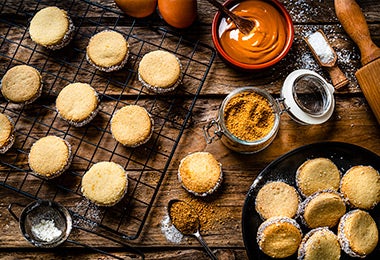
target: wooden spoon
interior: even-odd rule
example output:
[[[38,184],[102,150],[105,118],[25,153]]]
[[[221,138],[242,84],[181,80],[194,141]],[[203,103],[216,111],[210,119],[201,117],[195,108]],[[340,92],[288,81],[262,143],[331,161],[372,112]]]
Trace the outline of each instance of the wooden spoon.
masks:
[[[217,1],[218,0],[207,0],[208,2],[214,6],[219,9],[219,11],[223,13],[231,19],[235,24],[239,31],[246,35],[247,35],[251,32],[255,25],[256,24],[252,21],[248,19],[242,17],[235,14]]]

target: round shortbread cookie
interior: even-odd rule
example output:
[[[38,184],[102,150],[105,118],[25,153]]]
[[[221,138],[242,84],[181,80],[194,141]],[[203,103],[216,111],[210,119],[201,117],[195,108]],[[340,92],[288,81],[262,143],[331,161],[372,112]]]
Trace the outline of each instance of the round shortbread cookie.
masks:
[[[290,256],[297,252],[299,246],[301,242],[302,236],[302,232],[300,227],[297,222],[293,219],[285,217],[274,217],[265,221],[259,226],[257,234],[257,242],[260,248],[264,253],[273,258],[285,258]]]
[[[70,124],[75,126],[80,127],[86,124],[92,120],[96,115],[98,111],[98,106],[99,102],[97,93],[89,84],[83,83],[73,83],[68,85],[62,89],[57,97],[56,102],[56,109],[60,116]]]
[[[114,138],[123,145],[129,147],[136,147],[141,145],[145,143],[149,140],[152,135],[153,131],[153,120],[145,108],[137,105],[127,105],[122,108],[116,112],[113,116],[111,120],[111,131]]]
[[[82,179],[82,183],[81,190],[84,196],[91,201],[97,205],[102,206],[112,206],[119,202],[123,197],[127,191],[128,183],[128,179],[127,174],[123,167],[117,163],[111,162],[98,162],[91,167],[84,175]]]
[[[316,158],[305,161],[297,170],[296,175],[296,184],[301,194],[305,197],[309,196],[316,192],[324,190],[333,190],[337,191],[339,188],[341,178],[341,174],[339,170],[335,164],[330,160],[326,158]]]
[[[43,46],[54,50],[61,49],[69,43],[72,38],[74,30],[74,26],[71,20],[66,11],[54,6],[50,6],[52,7],[47,7],[40,10],[35,14],[30,23],[29,32],[31,39],[36,43]]]
[[[139,79],[145,87],[157,93],[165,93],[174,90],[180,83],[181,69],[181,65],[179,59],[173,54],[167,51],[157,50],[148,53],[144,55],[139,64],[138,73]]]
[[[13,67],[7,71],[2,79],[1,86],[1,92],[4,97],[11,102],[16,103],[24,104],[28,104],[33,102],[41,95],[42,87],[41,75],[40,75],[39,71],[32,67],[27,65],[18,65]]]
[[[15,138],[15,133],[14,124],[10,117],[2,113],[0,113],[0,153],[2,154],[9,150],[9,148],[13,145]]]
[[[355,166],[349,169],[343,177],[342,177],[340,189],[341,192],[351,205],[357,208],[366,209],[368,210],[374,208],[380,201],[380,173],[370,166],[361,166]]]
[[[349,212],[344,215],[341,219],[338,228],[338,238],[342,248],[344,252],[353,257],[365,257],[369,254],[376,248],[378,241],[378,228],[374,220],[369,213],[362,210],[357,209]]]
[[[325,227],[321,227],[312,230],[307,233],[302,240],[301,244],[298,250],[298,260],[319,260],[324,259],[335,260],[339,260],[341,255],[341,248],[339,243],[338,238],[332,231]]]
[[[178,170],[178,177],[179,181],[183,187],[189,192],[197,196],[205,196],[213,193],[221,184],[223,178],[222,167],[220,162],[218,162],[212,154],[207,152],[195,152],[188,155],[181,160]]]
[[[332,228],[338,224],[340,218],[345,214],[346,210],[346,206],[341,194],[334,191],[330,191],[325,191],[316,192],[300,204],[299,214],[303,223],[310,228],[324,227],[328,227]]]
[[[29,165],[32,171],[37,174],[45,178],[51,178],[56,177],[63,173],[70,165],[72,157],[71,149],[71,145],[65,140],[59,137],[55,136],[46,136],[36,141],[32,146],[29,153],[28,160]]]
[[[127,62],[129,50],[129,45],[123,35],[115,31],[108,30],[104,30],[92,36],[87,47],[86,52],[86,57],[89,63],[96,67],[98,69],[102,71],[109,72],[118,70],[122,68],[125,64]]]
[[[300,197],[297,192],[295,188],[281,181],[274,181],[266,184],[260,189],[256,197],[255,204],[255,208],[260,217],[265,220],[271,217],[282,216],[292,218],[296,215],[300,201]]]

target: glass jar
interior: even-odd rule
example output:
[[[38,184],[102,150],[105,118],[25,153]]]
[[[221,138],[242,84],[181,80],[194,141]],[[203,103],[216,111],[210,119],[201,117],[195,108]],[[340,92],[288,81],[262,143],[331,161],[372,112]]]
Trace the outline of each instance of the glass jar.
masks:
[[[334,91],[333,86],[326,81],[318,74],[309,70],[301,69],[291,73],[286,79],[281,90],[281,98],[275,99],[265,90],[255,87],[244,87],[233,90],[223,101],[219,109],[217,119],[211,120],[207,125],[203,127],[204,135],[207,143],[211,143],[215,140],[220,139],[225,146],[234,151],[244,154],[250,154],[258,152],[270,145],[277,135],[280,124],[280,115],[285,112],[295,121],[304,125],[320,124],[326,122],[331,116],[335,108]],[[274,122],[270,131],[262,138],[252,141],[243,140],[234,135],[227,129],[225,119],[226,106],[231,100],[231,99],[244,92],[253,92],[265,98],[271,107],[274,118]]]
[[[219,109],[218,118],[209,122],[209,124],[204,127],[204,132],[207,143],[211,143],[214,139],[220,139],[225,146],[232,150],[240,153],[247,154],[254,153],[262,150],[268,146],[274,139],[278,131],[280,123],[280,110],[278,105],[276,101],[267,91],[254,87],[243,87],[234,90],[224,99]],[[265,98],[268,102],[271,108],[274,115],[274,122],[272,127],[268,134],[261,138],[253,141],[249,141],[243,140],[237,137],[228,130],[226,126],[225,117],[225,113],[226,107],[230,100],[235,97],[239,94],[245,92],[253,92]],[[211,128],[215,128],[213,137],[210,134]]]

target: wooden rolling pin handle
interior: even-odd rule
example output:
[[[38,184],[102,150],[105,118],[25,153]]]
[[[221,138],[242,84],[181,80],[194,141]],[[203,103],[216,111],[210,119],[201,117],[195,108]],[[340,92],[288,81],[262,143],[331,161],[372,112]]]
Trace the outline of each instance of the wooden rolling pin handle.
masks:
[[[331,67],[326,67],[330,75],[333,85],[336,90],[338,90],[343,87],[347,85],[348,85],[349,81],[345,75],[340,69],[338,66],[333,66]]]
[[[352,39],[358,46],[360,50],[361,54],[361,59],[362,65],[368,64],[370,62],[380,57],[380,50],[373,42],[371,38],[367,23],[363,14],[359,6],[355,0],[334,0],[335,11],[337,16],[340,22],[345,30]]]

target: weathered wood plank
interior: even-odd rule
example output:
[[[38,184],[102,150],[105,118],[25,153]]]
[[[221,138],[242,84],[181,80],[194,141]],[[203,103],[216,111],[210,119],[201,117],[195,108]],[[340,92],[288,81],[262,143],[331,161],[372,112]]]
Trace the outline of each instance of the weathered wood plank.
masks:
[[[361,92],[354,74],[360,67],[360,55],[358,49],[345,33],[339,24],[334,23],[326,25],[316,23],[312,25],[305,24],[299,25],[295,22],[296,37],[291,51],[284,60],[272,68],[265,71],[248,73],[236,71],[218,57],[216,59],[209,75],[202,93],[206,94],[217,93],[224,94],[237,85],[267,85],[269,90],[273,93],[278,93],[285,78],[292,70],[303,68],[315,70],[329,80],[329,75],[317,65],[306,45],[301,38],[320,28],[324,30],[330,40],[331,44],[338,54],[338,63],[350,81],[349,89],[342,89],[342,93],[353,93]],[[4,54],[22,62],[29,62],[45,72],[46,85],[54,81],[53,91],[57,91],[69,82],[90,79],[96,85],[104,85],[108,76],[101,73],[94,74],[94,70],[84,59],[84,51],[86,43],[96,28],[82,28],[71,46],[81,52],[73,52],[67,48],[58,55],[47,56],[46,49],[38,47],[36,52],[27,33],[22,43],[21,48],[17,48],[23,29],[16,29],[8,32],[6,27],[0,27],[2,32],[7,33],[7,39],[14,41],[5,45],[2,50]],[[112,84],[107,88],[107,94],[118,94],[120,90],[120,85],[124,83],[130,69],[136,71],[137,57],[132,55],[129,67],[118,73],[112,73],[112,77],[120,83]],[[195,38],[212,46],[212,41],[209,34],[211,29],[208,25],[193,25],[197,28],[190,28],[184,32],[187,38]],[[154,42],[158,37],[149,30],[135,28],[135,32],[138,37],[148,42]],[[375,43],[380,43],[380,25],[371,23],[370,28]],[[137,80],[136,75],[132,73],[132,78],[128,81],[128,85],[139,88],[141,84]],[[7,67],[15,65],[9,63],[11,58],[4,58],[1,69],[4,73]],[[132,41],[131,46],[131,52],[139,55],[140,45],[137,41],[135,48]],[[204,74],[204,70],[191,69],[191,74],[200,77]],[[128,28],[122,26],[116,28],[123,32],[128,32]],[[61,60],[64,56],[69,64],[63,65]],[[135,90],[124,94],[136,93]],[[199,17],[206,17],[201,12]],[[311,5],[311,3],[304,3],[304,5]],[[202,57],[207,60],[207,55]],[[183,62],[187,61],[184,56]],[[59,80],[55,78],[58,74]],[[326,16],[321,15],[320,19]],[[49,61],[45,62],[47,57]]]
[[[158,197],[156,201],[140,240],[136,243],[151,246],[165,245],[169,246],[177,246],[167,241],[161,231],[161,222],[166,213],[166,203],[172,198],[178,197],[185,199],[191,198],[180,186],[177,179],[176,170],[180,161],[186,154],[196,151],[208,151],[214,154],[218,160],[222,163],[225,174],[225,179],[221,190],[212,202],[219,207],[226,208],[229,212],[225,221],[215,222],[213,229],[206,232],[206,238],[209,244],[214,246],[222,244],[226,240],[230,241],[228,246],[235,247],[243,247],[240,231],[241,227],[240,218],[245,195],[256,176],[266,165],[279,156],[303,144],[327,140],[346,141],[360,145],[375,152],[380,153],[378,145],[379,141],[380,131],[363,98],[352,98],[344,99],[338,98],[337,103],[337,108],[332,120],[321,126],[301,126],[295,123],[284,114],[279,134],[271,146],[262,152],[254,155],[240,155],[230,151],[219,142],[207,145],[203,138],[201,127],[216,115],[220,99],[202,99],[198,101],[190,126],[181,140],[180,145],[172,161],[170,170],[167,174]],[[13,237],[2,242],[5,247],[14,245],[23,246],[19,244],[20,240]],[[18,228],[16,224],[6,213],[1,215],[7,218],[2,222],[8,227]],[[15,193],[9,193],[2,189],[4,201],[11,202],[15,197]],[[77,200],[72,200],[66,194],[66,199],[61,201],[73,207]],[[194,246],[194,241],[187,239],[181,245],[189,245]],[[79,168],[84,167],[79,164],[74,164],[73,169]],[[47,197],[42,193],[50,191],[48,189],[38,194],[42,197]],[[8,229],[3,230],[4,234],[8,232]],[[224,226],[226,222],[230,223]]]
[[[248,73],[235,70],[230,67],[217,56],[213,64],[197,101],[191,118],[181,139],[141,234],[138,239],[128,242],[144,251],[147,259],[209,259],[195,238],[187,237],[176,243],[169,241],[161,230],[168,201],[173,198],[180,198],[201,204],[206,203],[210,222],[201,229],[207,243],[221,255],[221,259],[246,259],[241,230],[241,214],[246,194],[255,178],[265,166],[278,157],[291,150],[305,144],[324,141],[342,141],[360,145],[380,155],[380,129],[363,96],[354,75],[360,65],[360,52],[348,37],[336,19],[332,0],[326,1],[301,0],[295,1],[283,0],[284,4],[293,18],[296,32],[294,44],[289,54],[281,63],[266,71]],[[49,55],[46,63],[46,50],[34,46],[26,32],[22,41],[22,47],[18,47],[25,27],[8,30],[8,26],[0,23],[0,35],[6,35],[7,40],[0,43],[1,53],[12,58],[0,57],[0,70],[3,74],[13,58],[33,64],[43,71],[45,86],[44,96],[36,104],[25,109],[21,118],[13,106],[7,106],[6,110],[15,119],[19,138],[16,144],[21,145],[29,135],[24,147],[26,152],[35,139],[46,134],[50,126],[60,130],[73,140],[77,156],[69,170],[81,174],[89,167],[91,156],[95,153],[97,159],[109,159],[110,152],[94,149],[93,143],[98,143],[111,151],[116,146],[112,139],[107,124],[116,106],[110,98],[103,99],[102,111],[93,122],[94,127],[78,129],[68,128],[66,123],[57,118],[54,109],[54,97],[65,83],[78,80],[91,81],[100,92],[127,103],[137,102],[152,109],[157,120],[156,134],[167,115],[167,100],[157,101],[150,93],[139,93],[141,88],[134,73],[127,83],[135,89],[122,90],[119,83],[104,85],[108,76],[94,71],[83,59],[87,40],[95,31],[94,24],[101,22],[113,27],[116,15],[111,12],[99,13],[99,8],[86,8],[87,4],[70,6],[71,1],[62,1],[56,3],[71,10],[74,22],[81,23],[84,27],[80,29],[72,46],[77,47],[75,51],[71,48]],[[209,144],[204,141],[202,128],[211,120],[216,118],[221,101],[232,90],[241,86],[252,85],[261,87],[278,97],[285,77],[295,69],[306,68],[316,71],[329,80],[329,75],[317,65],[301,38],[318,29],[323,29],[337,53],[339,65],[349,78],[350,84],[348,88],[336,93],[336,108],[331,120],[322,125],[312,126],[302,126],[292,121],[287,114],[281,115],[281,126],[277,137],[267,149],[257,154],[241,155],[229,150],[219,141]],[[17,223],[8,212],[7,207],[10,202],[29,203],[29,199],[0,186],[0,258],[10,259],[110,259],[104,256],[66,244],[54,250],[37,250],[21,237]],[[197,151],[209,151],[222,163],[225,177],[220,190],[213,196],[205,200],[192,197],[180,186],[177,177],[177,170],[180,160],[189,153]],[[53,185],[44,185],[38,190],[41,180],[28,175],[22,188],[26,192],[36,192],[43,198],[55,198],[67,207],[81,212],[87,210],[79,191],[80,176],[69,175],[60,179],[76,193],[57,192]],[[139,171],[148,149],[155,150],[149,162],[149,167],[162,169],[172,147],[172,141],[163,139],[157,147],[151,143],[137,151],[143,155],[129,164],[131,179],[142,177],[141,182],[155,186],[160,176],[158,172],[141,175]],[[198,1],[198,19],[194,25],[184,30],[176,30],[187,38],[201,41],[212,46],[211,23],[216,10],[204,1]],[[359,3],[363,10],[375,43],[380,45],[380,1],[368,0]],[[162,134],[174,138],[178,135],[179,127],[183,119],[183,109],[191,103],[186,93],[181,92],[174,107],[182,109],[170,111],[168,123]],[[8,14],[18,10],[20,16],[16,20],[25,26],[29,24],[20,12],[30,17],[36,8],[36,0],[7,0],[7,5],[14,3],[13,7],[4,9]],[[81,232],[73,232],[72,238],[95,246],[105,247],[118,256],[127,255],[118,245]],[[138,40],[132,39],[134,54],[127,68],[110,76],[116,81],[126,83],[128,70],[135,70],[140,56]],[[160,35],[137,25],[134,33],[149,43],[160,43]],[[138,189],[133,196],[143,201],[151,195],[152,189]],[[123,16],[116,29],[126,33],[131,20]],[[157,13],[141,22],[151,22],[156,25],[166,26]],[[8,177],[7,184],[19,187],[23,174]],[[204,74],[204,70],[194,66],[186,73],[200,77]],[[16,160],[18,167],[27,168],[25,153]],[[88,217],[97,218],[103,211],[91,208],[87,213]],[[117,10],[112,0],[95,0],[96,2]],[[185,46],[177,50],[185,61],[189,49]],[[145,211],[144,207],[139,206],[132,209],[137,216]],[[196,58],[207,62],[209,53],[200,53]],[[15,159],[15,152],[12,148],[6,155],[7,159]],[[4,165],[0,165],[0,181],[4,180]],[[118,154],[129,153],[128,149],[117,147]],[[112,217],[107,216],[105,223],[114,224]],[[104,130],[106,138],[100,142],[99,136]],[[58,63],[63,57],[72,64]],[[31,126],[37,113],[40,121]],[[194,88],[194,82],[183,87]],[[81,13],[87,14],[85,19],[80,18]],[[165,43],[167,48],[172,48],[171,43]],[[1,18],[10,18],[2,13]],[[46,106],[39,112],[42,103]],[[81,138],[89,142],[80,143]],[[43,5],[51,3],[43,0]],[[122,156],[117,159],[125,162]]]
[[[9,31],[7,39],[12,40],[1,49],[5,57],[1,57],[1,65],[0,69],[4,74],[6,69],[20,63],[29,63],[41,71],[45,84],[46,89],[56,95],[64,86],[74,81],[87,81],[94,85],[102,88],[101,90],[110,95],[119,95],[122,87],[128,85],[130,90],[122,93],[126,95],[137,94],[141,86],[137,79],[136,73],[139,60],[146,51],[141,51],[141,41],[131,40],[131,57],[126,67],[122,71],[111,73],[98,73],[85,59],[85,47],[91,33],[95,28],[80,29],[88,31],[89,37],[79,33],[70,46],[75,49],[66,48],[57,55],[52,55],[43,48],[39,47],[34,51],[34,45],[27,35],[20,43],[23,29],[17,29]],[[307,35],[319,29],[323,30],[329,39],[332,46],[336,51],[338,56],[338,64],[350,81],[350,86],[337,93],[358,93],[360,89],[354,74],[361,67],[359,50],[343,31],[340,25],[296,25],[296,36],[291,50],[283,61],[271,68],[263,71],[251,72],[238,71],[227,64],[217,55],[203,88],[203,94],[225,94],[233,88],[240,85],[266,85],[270,92],[279,93],[286,76],[296,69],[309,69],[315,71],[331,82],[328,73],[320,67],[312,56],[311,52],[302,38]],[[193,46],[182,44],[183,50],[176,50],[176,40],[165,46],[168,50],[175,51],[185,66],[190,60],[189,67],[184,71],[186,75],[190,75],[200,80],[189,79],[192,85],[199,86],[204,75],[206,67],[193,62],[188,58]],[[153,35],[151,30],[134,28],[138,38],[151,44],[157,40],[157,35]],[[208,62],[211,58],[208,50],[197,50],[196,61]],[[208,34],[201,35],[197,34],[201,41],[213,46],[211,38]],[[372,26],[374,31],[380,31],[380,25]],[[119,27],[119,32],[128,31],[127,27]],[[376,35],[374,39],[380,43],[380,35]],[[152,45],[151,49],[159,48]],[[6,28],[0,29],[5,33]],[[196,36],[189,34],[189,38]],[[208,30],[202,27],[202,31]]]
[[[283,0],[281,1],[290,14],[295,24],[302,23],[306,24],[311,23],[337,23],[338,21],[335,14],[334,7],[334,0],[324,1],[302,0],[295,1]],[[45,6],[52,3],[42,1],[39,5],[37,1],[29,0],[21,2],[18,0],[8,0],[6,5],[13,8],[5,8],[2,13],[14,13],[15,10],[22,14],[32,15],[35,10],[38,10]],[[95,6],[93,7],[86,3],[74,2],[77,4],[71,5],[72,1],[58,2],[57,5],[74,13],[80,11],[86,14],[87,17],[98,17],[100,8]],[[380,8],[380,3],[375,0],[370,0],[366,1],[360,1],[359,4],[366,18],[369,23],[375,23],[380,21],[380,15],[376,10]],[[198,18],[195,24],[211,24],[217,9],[205,1],[198,1]],[[93,0],[94,3],[110,9],[117,13],[122,13],[121,11],[113,1],[105,0]],[[146,21],[151,20],[165,24],[159,16],[159,12],[157,11],[146,19],[139,19],[142,21]],[[102,14],[109,17],[117,15],[112,12],[107,12]]]
[[[377,144],[380,137],[380,132],[368,105],[363,97],[338,97],[336,99],[336,109],[331,119],[324,124],[313,126],[303,126],[298,124],[285,114],[281,118],[281,125],[279,133],[273,144],[267,149],[270,151],[251,156],[262,162],[267,163],[287,151],[294,148],[300,144],[328,140],[347,141],[364,146],[379,154],[380,150]],[[80,171],[88,167],[88,161],[79,158],[90,158],[91,153],[86,156],[86,152],[98,150],[96,144],[110,151],[102,153],[104,157],[97,157],[93,160],[107,159],[117,144],[112,138],[107,124],[110,120],[115,103],[107,100],[101,105],[105,110],[97,116],[88,128],[69,128],[66,122],[56,116],[54,109],[54,103],[46,103],[52,107],[48,112],[39,114],[37,123],[30,127],[35,121],[32,116],[40,109],[39,105],[34,106],[34,110],[23,112],[21,118],[17,119],[16,109],[14,114],[7,110],[8,114],[16,120],[16,128],[20,132],[17,136],[16,146],[24,145],[23,149],[27,152],[34,141],[48,132],[55,133],[50,128],[51,124],[55,129],[62,131],[59,135],[67,133],[67,139],[71,141],[78,160],[74,159],[73,170]],[[180,142],[180,146],[173,159],[177,164],[182,155],[193,151],[209,149],[217,153],[227,155],[228,168],[236,166],[231,162],[236,161],[238,167],[243,167],[236,158],[245,158],[245,156],[234,154],[217,141],[208,146],[203,137],[202,127],[212,120],[217,118],[218,109],[224,96],[212,96],[206,98],[202,97],[198,99],[188,126]],[[166,155],[171,151],[172,140],[157,136],[160,141],[159,146],[149,143],[145,146],[150,150],[161,149],[159,154],[151,155],[152,163],[149,167],[163,169],[161,154]],[[159,131],[163,122],[159,117],[165,117],[165,114],[161,114],[165,107],[160,107],[160,103],[153,104],[148,100],[139,104],[149,108],[156,123],[155,130]],[[167,124],[160,135],[175,138],[179,133],[179,126]],[[128,157],[130,149],[117,146],[117,152]],[[16,150],[11,149],[3,159],[14,158]],[[175,119],[175,108],[172,115],[174,122],[182,124],[180,113]],[[25,168],[26,161],[19,159],[16,164]],[[135,168],[132,163],[131,169],[138,169],[138,163]],[[143,147],[138,152],[143,153]],[[83,139],[88,142],[79,141]],[[136,162],[141,161],[135,158]],[[185,101],[181,106],[185,106]]]
[[[81,249],[82,250],[69,250],[65,248],[61,250],[57,249],[53,252],[45,251],[38,251],[38,253],[29,249],[23,250],[20,252],[15,252],[5,251],[1,252],[2,259],[6,260],[23,259],[43,260],[48,259],[81,259],[85,260],[100,259],[98,260],[115,259],[101,254],[95,254],[90,251]],[[201,260],[205,260],[209,259],[205,252],[200,249],[166,250],[161,250],[158,252],[150,252],[155,249],[149,249],[144,253],[147,260],[176,259],[191,260],[195,258]],[[248,259],[244,250],[235,249],[231,250],[219,249],[214,252],[220,260]],[[124,252],[112,251],[109,252],[114,255],[125,259],[129,259]],[[136,259],[135,257],[130,259]]]

